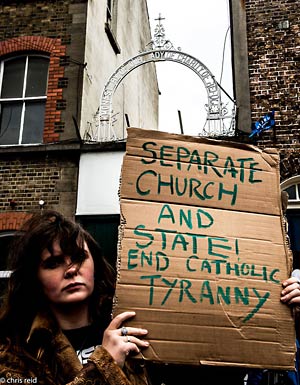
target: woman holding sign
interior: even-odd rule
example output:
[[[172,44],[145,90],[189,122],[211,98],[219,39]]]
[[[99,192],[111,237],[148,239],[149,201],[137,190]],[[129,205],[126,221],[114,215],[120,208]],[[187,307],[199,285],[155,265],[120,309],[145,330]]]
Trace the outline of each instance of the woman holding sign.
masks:
[[[24,226],[11,250],[12,274],[9,281],[8,291],[1,306],[0,321],[0,383],[35,383],[49,385],[59,384],[122,385],[142,385],[149,384],[144,366],[137,360],[133,360],[131,356],[148,347],[148,342],[143,339],[147,334],[146,329],[122,326],[125,321],[134,316],[134,312],[123,312],[111,320],[112,300],[115,288],[115,273],[104,258],[98,245],[90,235],[77,224],[67,219],[57,212],[50,211],[33,216]],[[232,385],[244,384],[245,370],[236,368],[192,367],[173,365],[157,365],[146,362],[152,385],[181,385],[191,379],[196,384],[219,384],[225,380]],[[291,278],[284,283],[283,302],[300,304],[300,290],[296,278]]]
[[[113,270],[104,258],[98,245],[90,235],[76,223],[67,219],[57,212],[50,211],[33,216],[26,224],[18,236],[10,256],[12,274],[9,281],[8,291],[1,308],[0,321],[0,379],[2,383],[75,384],[85,384],[126,385],[147,383],[144,369],[137,362],[133,363],[130,357],[149,345],[147,341],[143,340],[147,333],[145,329],[121,326],[128,319],[134,317],[135,313],[130,311],[122,313],[111,320],[112,299],[115,287],[115,275]]]

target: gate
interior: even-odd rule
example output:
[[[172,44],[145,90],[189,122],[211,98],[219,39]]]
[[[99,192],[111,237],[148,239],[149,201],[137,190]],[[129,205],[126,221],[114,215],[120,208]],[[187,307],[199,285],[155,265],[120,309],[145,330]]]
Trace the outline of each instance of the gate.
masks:
[[[236,106],[234,101],[218,83],[213,75],[207,67],[198,59],[186,53],[182,52],[179,48],[175,49],[170,41],[165,39],[164,29],[161,23],[161,17],[158,17],[159,22],[155,30],[154,39],[143,52],[131,58],[116,69],[107,82],[102,93],[99,110],[96,115],[96,122],[94,130],[88,131],[89,140],[102,142],[119,140],[125,138],[118,138],[114,131],[112,123],[112,106],[113,96],[120,83],[130,72],[142,65],[152,62],[162,62],[169,61],[178,63],[183,65],[194,71],[203,83],[207,93],[207,103],[204,107],[206,111],[206,121],[203,130],[203,136],[234,136],[235,124]],[[222,103],[221,94],[225,93],[231,104],[230,108]]]

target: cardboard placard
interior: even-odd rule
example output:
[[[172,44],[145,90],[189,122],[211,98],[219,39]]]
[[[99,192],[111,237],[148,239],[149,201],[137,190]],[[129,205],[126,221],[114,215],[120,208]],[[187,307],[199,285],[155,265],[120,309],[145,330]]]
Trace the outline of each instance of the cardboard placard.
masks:
[[[253,146],[210,139],[198,138],[149,130],[129,128],[126,149],[122,169],[120,191],[121,219],[118,256],[118,278],[114,314],[127,310],[135,310],[138,315],[128,324],[147,328],[150,347],[142,352],[146,359],[171,363],[225,365],[282,369],[294,369],[295,344],[294,323],[290,309],[280,302],[281,282],[290,275],[291,263],[291,253],[287,244],[282,212],[279,179],[279,156],[276,150],[260,150]]]

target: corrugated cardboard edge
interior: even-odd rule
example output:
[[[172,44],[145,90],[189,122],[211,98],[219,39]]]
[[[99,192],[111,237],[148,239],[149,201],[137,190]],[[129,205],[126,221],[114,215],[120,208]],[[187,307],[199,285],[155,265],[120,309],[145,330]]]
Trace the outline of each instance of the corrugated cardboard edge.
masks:
[[[124,235],[124,229],[126,224],[126,220],[122,212],[122,208],[120,204],[120,206],[120,223],[118,227],[118,237],[117,248],[116,269],[116,284],[119,282],[120,278],[121,254],[122,242]],[[122,163],[120,176],[119,179],[118,195],[119,203],[120,203],[121,197],[122,172],[123,170],[123,163]],[[116,294],[115,293],[113,300],[112,313],[113,315],[118,302],[118,298]],[[127,152],[124,153],[123,160],[125,156],[126,156]]]
[[[283,237],[281,237],[285,240],[284,244],[285,248],[286,263],[289,275],[290,276],[292,271],[293,263],[293,254],[290,245],[290,240],[288,234],[288,224],[286,216],[283,202],[283,198],[284,198],[280,188],[280,159],[277,155],[276,168],[278,180],[277,186],[278,192],[277,190],[278,201],[279,199],[278,205],[280,208],[280,213],[282,233]],[[264,154],[270,154],[271,152],[271,158],[274,153],[273,149],[268,149],[267,147],[262,153],[263,158],[265,159]],[[278,150],[276,150],[278,154],[279,154]],[[270,159],[269,156],[268,159]]]
[[[283,235],[283,239],[285,239],[285,243],[286,255],[287,260],[286,263],[288,268],[289,276],[291,275],[293,266],[293,254],[290,245],[290,241],[287,230],[287,219],[284,213],[283,212],[281,216],[281,220]]]

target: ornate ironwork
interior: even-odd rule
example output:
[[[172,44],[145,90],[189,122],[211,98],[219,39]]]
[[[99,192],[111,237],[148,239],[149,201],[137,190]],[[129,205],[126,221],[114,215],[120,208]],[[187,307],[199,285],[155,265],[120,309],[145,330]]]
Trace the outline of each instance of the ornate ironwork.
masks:
[[[182,52],[180,48],[176,49],[170,41],[165,39],[165,30],[161,23],[163,19],[159,14],[158,23],[155,29],[154,38],[143,51],[122,64],[111,76],[107,82],[102,93],[100,106],[96,115],[96,127],[92,132],[91,127],[87,133],[89,140],[98,141],[113,141],[123,139],[117,137],[112,124],[112,98],[117,88],[121,82],[131,71],[140,66],[150,62],[155,62],[172,61],[184,65],[194,71],[204,84],[207,93],[208,101],[204,106],[207,115],[205,124],[202,131],[198,136],[230,136],[234,134],[235,126],[236,104],[229,96],[230,100],[225,106],[221,99],[221,93],[223,92],[228,95],[218,83],[213,75],[210,71],[201,61],[186,53]],[[232,103],[231,108],[227,104]]]
[[[165,30],[161,22],[161,21],[166,19],[161,17],[161,14],[158,15],[160,16],[156,19],[154,20],[158,21],[158,23],[155,28],[154,33],[154,39],[145,47],[144,51],[140,51],[140,52],[144,52],[150,50],[164,50],[162,49],[169,50],[176,50],[181,51],[181,47],[175,48],[170,40],[166,40],[165,35]]]

